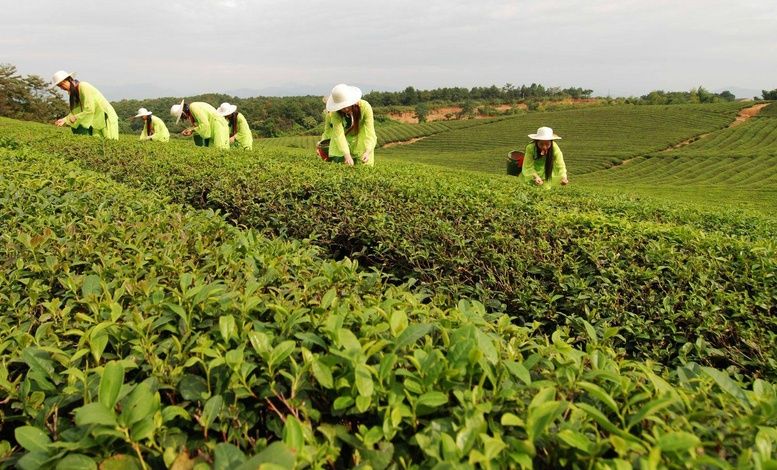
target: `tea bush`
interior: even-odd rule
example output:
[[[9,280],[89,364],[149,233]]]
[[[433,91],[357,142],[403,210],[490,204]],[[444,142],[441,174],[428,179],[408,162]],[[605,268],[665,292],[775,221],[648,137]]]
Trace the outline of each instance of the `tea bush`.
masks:
[[[311,158],[300,166],[300,158],[280,151],[263,153],[261,159],[248,157],[253,154],[203,152],[172,145],[151,147],[121,142],[114,144],[53,134],[47,139],[39,134],[30,144],[64,156],[138,187],[157,190],[193,207],[217,209],[238,225],[253,227],[268,235],[312,240],[337,259],[348,257],[378,268],[403,282],[415,279],[437,304],[452,306],[462,297],[477,299],[491,311],[506,311],[518,324],[538,322],[547,334],[564,324],[576,328],[584,319],[599,328],[619,327],[618,345],[634,358],[650,358],[667,365],[678,365],[687,359],[753,376],[773,379],[777,374],[776,353],[772,346],[777,340],[777,257],[772,239],[776,232],[773,220],[724,213],[708,214],[681,209],[650,209],[650,205],[603,201],[599,194],[571,191],[549,194],[515,187],[512,179],[454,172],[431,172],[415,165],[386,165],[371,169],[329,165]]]
[[[302,241],[267,240],[255,231],[234,229],[215,212],[188,210],[152,193],[141,193],[54,156],[23,149],[0,151],[0,348],[0,464],[29,468],[303,468],[307,467],[416,468],[478,467],[483,468],[661,468],[666,467],[773,468],[777,449],[777,395],[774,384],[757,378],[746,386],[722,371],[687,361],[677,368],[623,358],[612,345],[620,330],[580,320],[574,328],[541,335],[538,324],[517,325],[506,315],[489,313],[478,303],[465,300],[442,308],[408,285],[392,286],[380,272],[361,270],[353,260],[322,260],[319,250]],[[602,269],[618,265],[615,252]],[[585,337],[585,348],[573,344]]]

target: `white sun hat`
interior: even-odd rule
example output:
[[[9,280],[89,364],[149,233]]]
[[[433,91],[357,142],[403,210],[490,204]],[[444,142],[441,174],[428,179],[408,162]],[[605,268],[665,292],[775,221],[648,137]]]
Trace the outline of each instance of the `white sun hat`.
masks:
[[[537,134],[530,134],[527,136],[533,140],[545,141],[560,140],[561,138],[560,136],[556,135],[550,127],[541,127],[537,129]]]
[[[152,115],[152,112],[147,110],[146,108],[140,107],[136,115],[133,117],[137,118],[141,117],[148,116]]]
[[[71,73],[61,70],[53,74],[50,87],[53,88],[55,87],[64,80],[69,77],[73,77],[76,73],[70,72]]]
[[[326,110],[330,112],[334,112],[352,105],[358,103],[362,96],[362,91],[356,87],[343,84],[337,84],[332,90],[326,102]]]
[[[183,113],[184,101],[186,101],[182,99],[181,103],[173,105],[170,110],[171,115],[176,117],[176,124],[179,122],[181,117]]]
[[[222,116],[226,116],[230,115],[236,111],[238,107],[227,102],[223,102],[217,109],[217,112]]]

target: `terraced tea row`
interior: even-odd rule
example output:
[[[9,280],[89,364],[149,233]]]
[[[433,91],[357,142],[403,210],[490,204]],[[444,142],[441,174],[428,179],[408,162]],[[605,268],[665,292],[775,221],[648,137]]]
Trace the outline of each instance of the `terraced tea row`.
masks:
[[[66,468],[190,468],[195,465],[242,470],[274,465],[284,468],[367,465],[378,470],[394,465],[429,467],[479,464],[492,467],[625,466],[717,466],[770,464],[777,445],[777,393],[774,384],[758,379],[747,389],[721,371],[688,363],[675,370],[623,359],[611,346],[618,330],[579,322],[569,338],[562,330],[545,339],[532,327],[515,326],[506,316],[487,315],[481,305],[465,301],[445,310],[405,287],[391,287],[379,273],[359,270],[353,262],[324,261],[307,243],[266,240],[253,231],[233,229],[212,212],[191,212],[151,194],[141,194],[51,155],[20,148],[0,151],[0,260],[0,307],[6,314],[0,316],[0,444],[2,464],[25,469]]]
[[[503,118],[491,118],[480,120],[461,120],[416,124],[382,123],[376,125],[376,131],[379,147],[390,143],[407,141],[413,139],[432,135],[453,130],[489,124],[498,121]],[[290,147],[306,149],[313,153],[316,142],[321,138],[317,136],[296,136],[287,137],[260,139],[256,140],[256,148],[262,148]]]
[[[386,158],[401,159],[450,167],[498,173],[504,173],[506,153],[513,149],[522,149],[528,141],[527,134],[534,133],[539,126],[550,126],[563,137],[562,146],[570,173],[574,176],[605,168],[624,159],[660,150],[693,136],[725,127],[733,120],[736,113],[744,105],[740,103],[718,105],[656,106],[615,106],[528,114],[510,118],[488,125],[441,133],[408,146],[384,151]]]
[[[536,322],[547,333],[564,323],[574,328],[584,318],[599,328],[620,327],[620,345],[633,357],[654,359],[673,365],[686,356],[707,364],[733,367],[772,378],[777,373],[771,344],[777,340],[775,301],[777,290],[774,220],[725,211],[711,213],[669,208],[579,191],[545,194],[516,187],[510,178],[440,170],[434,174],[417,165],[382,165],[373,169],[327,165],[313,158],[300,167],[298,156],[277,152],[258,160],[245,160],[245,156],[120,142],[114,145],[52,133],[48,139],[36,131],[28,144],[47,149],[140,187],[155,190],[196,207],[219,209],[238,225],[253,227],[269,234],[312,239],[336,258],[348,256],[382,269],[400,279],[415,279],[439,305],[454,305],[463,296],[478,298],[494,311],[508,311],[518,322]],[[16,138],[23,140],[26,126],[20,127]]]

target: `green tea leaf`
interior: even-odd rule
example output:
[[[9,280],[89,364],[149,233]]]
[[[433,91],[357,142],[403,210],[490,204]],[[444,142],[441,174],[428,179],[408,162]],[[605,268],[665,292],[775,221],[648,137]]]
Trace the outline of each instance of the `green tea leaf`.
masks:
[[[295,341],[288,340],[279,344],[273,349],[269,360],[269,364],[271,367],[275,367],[283,363],[283,361],[291,355],[294,350],[296,345]]]
[[[47,434],[39,428],[32,426],[22,426],[14,429],[14,435],[18,444],[26,450],[30,452],[34,452],[47,453],[49,450],[49,445],[51,441]]]
[[[56,470],[97,470],[97,463],[91,458],[82,454],[69,454],[57,463]]]
[[[235,320],[232,315],[223,315],[219,317],[219,330],[222,337],[227,344],[232,338],[237,336],[237,328]]]
[[[448,403],[448,396],[441,392],[435,391],[431,391],[419,396],[416,402],[416,406],[423,406],[429,408],[435,408],[439,407]]]
[[[394,351],[397,351],[403,348],[411,345],[417,342],[421,338],[428,334],[433,328],[433,326],[429,324],[414,324],[407,327],[400,335],[397,339],[394,346]]]
[[[220,443],[216,445],[214,453],[214,461],[213,470],[231,470],[243,464],[247,459],[244,453],[235,445],[227,443]]]
[[[529,410],[526,422],[526,430],[530,440],[534,442],[542,435],[547,427],[559,416],[563,413],[567,406],[566,401],[547,401]]]
[[[662,435],[657,441],[657,446],[664,452],[668,452],[685,451],[693,449],[697,447],[701,444],[701,440],[697,436],[683,431],[675,431]]]
[[[116,426],[117,424],[116,415],[113,410],[108,408],[101,402],[93,402],[85,405],[75,410],[75,421],[78,426],[95,425]]]
[[[112,361],[104,366],[100,383],[99,396],[99,400],[107,409],[112,410],[116,403],[120,391],[124,381],[124,367],[119,363]]]
[[[283,430],[283,441],[292,453],[298,453],[303,449],[305,442],[302,425],[297,418],[292,415],[287,415]]]
[[[202,414],[201,418],[203,425],[203,427],[207,428],[214,423],[216,419],[220,414],[222,410],[224,402],[221,395],[215,395],[208,400],[205,404]]]
[[[566,429],[561,431],[556,435],[567,444],[584,452],[590,455],[593,444],[584,434],[568,429]]]
[[[372,396],[374,389],[372,375],[370,370],[365,364],[357,364],[355,367],[355,384],[360,395],[367,397]]]
[[[313,374],[316,379],[324,388],[331,389],[334,387],[334,383],[332,373],[330,368],[324,363],[318,359],[314,359],[311,364],[311,370]]]

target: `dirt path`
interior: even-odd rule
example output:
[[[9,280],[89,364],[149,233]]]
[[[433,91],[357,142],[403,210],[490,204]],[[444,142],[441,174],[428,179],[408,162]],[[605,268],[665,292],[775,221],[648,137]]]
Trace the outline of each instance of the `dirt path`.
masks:
[[[729,127],[735,127],[741,124],[754,116],[758,115],[762,109],[771,103],[761,103],[748,108],[743,109],[740,111],[735,119],[735,121],[730,124]]]
[[[430,109],[426,118],[427,122],[443,121],[450,120],[456,120],[462,109],[460,106],[450,106]],[[404,123],[415,124],[419,122],[414,110],[399,113],[389,113],[388,116],[393,120]],[[527,109],[527,105],[522,104],[510,105],[511,104],[488,106],[500,112],[504,112],[513,109]],[[494,116],[487,116],[475,115],[473,119],[485,119]]]
[[[770,103],[762,103],[740,110],[734,121],[729,124],[727,128],[737,127],[751,118],[759,114],[762,109]],[[695,136],[676,144],[674,144],[660,151],[661,152],[668,152],[691,144],[710,135],[712,133],[707,133]]]
[[[759,114],[761,110],[770,103],[762,103],[740,110],[735,119],[726,127],[729,128],[737,127],[751,118]],[[685,146],[689,145],[710,135],[712,132],[697,135],[678,143],[669,146],[663,149],[658,151],[660,153],[669,152]],[[606,169],[608,170],[626,165],[638,157],[633,157],[622,161]]]
[[[412,144],[421,140],[425,139],[427,136],[422,136],[424,137],[418,137],[403,141],[398,141],[392,142],[385,144],[381,147],[382,149],[399,146]]]

